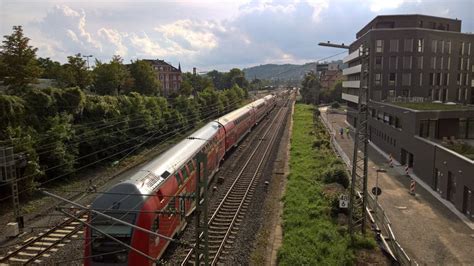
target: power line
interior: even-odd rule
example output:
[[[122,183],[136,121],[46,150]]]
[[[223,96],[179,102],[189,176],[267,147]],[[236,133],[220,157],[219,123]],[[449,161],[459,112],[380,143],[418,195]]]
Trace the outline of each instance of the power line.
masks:
[[[130,147],[108,156],[95,161],[91,163],[64,174],[58,176],[48,180],[38,185],[42,186],[53,181],[90,166],[102,161],[110,158],[134,148],[140,144]],[[190,129],[194,127],[191,125],[186,125],[188,126],[183,126],[165,134],[160,136],[162,137],[176,132],[182,129]],[[83,156],[74,160],[75,161],[79,160],[106,150],[112,148],[110,147],[84,156]],[[54,166],[42,171],[47,171],[66,165],[66,163],[60,165]],[[18,181],[23,180],[30,177],[34,177],[36,175],[29,175],[18,179]],[[34,190],[33,186],[32,188],[28,188],[23,190],[18,193],[21,194],[27,191]],[[211,118],[214,111],[209,111],[210,115],[204,119]],[[11,198],[11,195],[0,199],[2,201]],[[124,142],[111,146],[115,146],[132,141],[130,140]],[[0,184],[0,187],[8,185],[10,183]],[[156,148],[160,143],[157,143],[152,149]],[[168,139],[175,136],[180,133],[177,133],[168,138]],[[152,132],[149,132],[142,135],[141,136],[148,134]],[[137,139],[137,137],[131,140]]]

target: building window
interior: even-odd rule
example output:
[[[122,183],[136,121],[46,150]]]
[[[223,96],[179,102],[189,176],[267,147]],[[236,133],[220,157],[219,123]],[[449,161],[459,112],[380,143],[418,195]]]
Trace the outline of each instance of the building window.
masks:
[[[466,86],[470,85],[468,84],[469,78],[469,74],[466,73],[465,76],[464,81],[464,85]]]
[[[423,77],[422,73],[419,73],[419,86],[422,86],[422,77]]]
[[[445,44],[444,40],[441,40],[439,41],[440,45],[439,43],[440,48],[440,52],[443,53],[444,53]]]
[[[402,76],[402,86],[410,86],[411,84],[411,73],[403,73]]]
[[[458,73],[457,78],[457,80],[456,85],[461,85],[462,73]]]
[[[418,56],[417,59],[417,65],[418,69],[423,69],[423,56]]]
[[[447,49],[448,54],[451,54],[451,41],[447,41],[446,43]]]
[[[450,57],[448,57],[447,62],[447,69],[449,70],[450,69],[450,65],[451,61]]]
[[[395,97],[396,95],[395,90],[389,90],[388,93],[389,97]]]
[[[458,66],[458,70],[461,70],[462,72],[464,64],[463,58],[460,58],[459,61]]]
[[[462,99],[462,95],[463,91],[462,88],[458,88],[457,93],[457,99],[460,103]]]
[[[424,40],[422,39],[418,39],[417,42],[417,51],[419,52],[423,52]]]
[[[404,56],[403,59],[403,69],[411,69],[412,67],[412,56]]]
[[[443,63],[444,63],[443,60],[444,62],[444,58],[442,56],[439,61],[440,61],[439,68],[440,69],[444,69]]]
[[[376,40],[376,52],[378,53],[382,53],[383,51],[383,40]]]
[[[376,56],[375,59],[375,65],[376,69],[382,69],[383,61],[383,57],[381,56]]]
[[[389,61],[389,69],[398,69],[398,57],[396,56],[390,56]]]
[[[470,58],[468,58],[464,61],[466,62],[465,69],[467,71],[469,71],[470,63]]]
[[[436,69],[436,57],[431,57],[430,60],[430,68],[432,69]]]
[[[423,28],[423,21],[419,21],[419,27],[422,28]]]
[[[441,73],[436,73],[436,80],[434,85],[436,85],[440,86],[441,84]]]
[[[382,81],[382,74],[378,73],[376,73],[375,76],[375,85],[381,85]]]
[[[465,43],[463,42],[461,42],[460,45],[459,54],[462,55],[464,54]]]
[[[399,41],[398,39],[396,40],[390,40],[390,52],[398,52],[398,47]]]
[[[434,73],[430,73],[429,76],[429,85],[432,86],[434,85]]]
[[[435,40],[432,40],[431,48],[431,52],[436,53],[437,51],[437,42],[439,41]]]
[[[468,51],[467,55],[470,55],[471,53],[471,43],[469,43],[468,46]]]
[[[396,73],[389,73],[389,76],[388,85],[393,86],[396,84]]]
[[[405,39],[404,42],[404,51],[407,52],[412,52],[413,50],[413,39]]]
[[[443,85],[446,86],[450,85],[449,84],[449,73],[444,73],[443,81]]]

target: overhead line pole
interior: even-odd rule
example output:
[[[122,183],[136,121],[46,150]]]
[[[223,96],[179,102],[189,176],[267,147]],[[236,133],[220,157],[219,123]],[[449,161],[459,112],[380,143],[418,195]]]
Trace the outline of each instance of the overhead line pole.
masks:
[[[366,213],[367,199],[368,161],[368,107],[370,91],[369,59],[370,45],[368,42],[364,42],[359,49],[359,56],[361,63],[361,70],[360,87],[358,93],[358,114],[354,139],[354,145],[352,163],[350,195],[348,224],[349,222],[349,231],[352,239],[359,226],[362,234],[366,233]],[[329,42],[319,42],[320,46],[336,48],[349,49],[349,46],[342,44],[334,44]]]

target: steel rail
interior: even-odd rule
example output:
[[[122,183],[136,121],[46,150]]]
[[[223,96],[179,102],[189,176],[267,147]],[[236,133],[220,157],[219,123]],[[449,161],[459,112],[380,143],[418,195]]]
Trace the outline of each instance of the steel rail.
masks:
[[[253,175],[251,178],[243,196],[239,197],[241,198],[240,202],[223,239],[214,257],[212,264],[215,264],[218,258],[220,253],[221,253],[229,235],[241,211],[242,207],[248,198],[247,197],[252,187],[257,176],[261,166],[265,160],[266,155],[272,146],[279,132],[287,113],[286,111],[285,115],[281,115],[282,107],[275,116],[271,122],[270,125],[264,133],[258,144],[257,144],[239,172],[232,184],[223,198],[220,202],[218,206],[214,211],[213,214],[208,222],[208,226],[210,226],[224,205],[227,201],[226,201],[234,190],[234,188],[240,180],[244,173],[250,163],[254,158],[257,151],[260,151],[260,148],[263,142],[263,138],[267,137],[270,131],[275,127],[277,127],[270,139],[266,148],[265,148],[263,156],[261,158],[255,171],[253,171]],[[181,265],[186,265],[191,258],[193,254],[194,246],[187,254]],[[278,124],[273,122],[278,121]]]
[[[20,247],[9,253],[4,257],[0,259],[0,263],[8,263],[11,258],[18,256],[20,252],[22,252],[28,248],[41,241],[45,238],[51,236],[51,234],[57,233],[57,230],[61,230],[75,222],[75,219],[69,217],[68,219],[53,227],[48,230],[42,234],[32,238],[21,245]],[[61,237],[53,242],[48,242],[52,244],[46,247],[45,247],[36,254],[30,258],[26,260],[23,264],[27,264],[33,262],[46,252],[50,250],[57,245],[70,237],[75,234],[82,228],[82,224],[78,224],[77,226],[64,236]],[[77,213],[75,217],[82,217],[88,213],[84,210]]]
[[[261,159],[258,164],[256,169],[248,185],[244,195],[242,198],[238,208],[234,215],[234,216],[218,249],[211,264],[211,265],[215,265],[219,258],[219,256],[223,249],[226,243],[228,237],[233,227],[243,205],[246,200],[250,190],[253,185],[262,165],[266,160],[266,156],[273,146],[273,145],[281,127],[286,116],[282,114],[278,122],[277,128],[274,132],[271,139],[268,144]]]

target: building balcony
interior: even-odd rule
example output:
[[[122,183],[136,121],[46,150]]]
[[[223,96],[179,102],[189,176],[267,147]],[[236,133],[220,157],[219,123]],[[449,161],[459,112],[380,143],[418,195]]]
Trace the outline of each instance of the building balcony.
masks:
[[[355,51],[351,53],[347,56],[343,58],[343,63],[348,63],[358,58],[359,56],[359,49],[355,50]]]
[[[344,69],[343,70],[343,75],[349,75],[359,73],[361,72],[361,66],[360,64],[358,65]]]
[[[348,101],[355,103],[358,103],[358,96],[356,95],[345,93],[343,91],[342,95],[342,99]]]
[[[360,80],[351,80],[349,81],[343,81],[343,84],[342,84],[344,88],[360,88]]]

